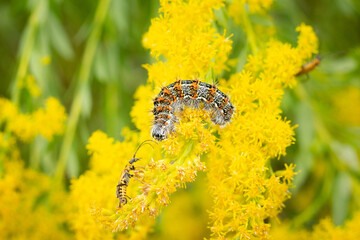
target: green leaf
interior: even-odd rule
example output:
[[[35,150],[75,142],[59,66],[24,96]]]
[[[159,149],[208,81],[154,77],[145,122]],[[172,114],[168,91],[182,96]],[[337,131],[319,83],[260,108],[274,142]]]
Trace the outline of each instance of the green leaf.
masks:
[[[358,66],[358,64],[354,58],[348,57],[337,58],[335,59],[326,58],[325,54],[324,59],[321,63],[321,69],[323,72],[337,74],[344,74],[349,73],[355,70]]]
[[[339,160],[351,169],[357,171],[359,170],[359,163],[356,150],[350,145],[348,144],[344,144],[337,141],[332,141],[330,145],[331,145],[332,148]]]
[[[248,49],[247,47],[243,47],[239,53],[238,58],[237,56],[238,61],[236,65],[236,72],[240,72],[242,71],[244,66],[246,63],[248,53]]]
[[[296,128],[296,133],[297,143],[301,151],[308,150],[313,143],[313,142],[315,138],[315,134],[314,123],[311,109],[310,108],[307,104],[303,102],[299,102],[296,106],[296,110],[295,108],[297,118],[296,122],[299,126],[300,127]]]
[[[263,26],[268,26],[266,27],[272,26],[274,25],[273,21],[269,18],[261,15],[257,15],[258,14],[254,15],[250,15],[250,19],[252,23],[257,24]]]
[[[301,187],[305,182],[313,166],[314,162],[314,157],[310,151],[301,151],[295,156],[295,160],[294,162],[296,166],[296,171],[301,171],[296,175],[295,175],[293,183],[295,187],[291,189],[293,193],[297,193],[301,188]]]
[[[111,17],[119,32],[125,32],[128,26],[128,19],[127,19],[129,12],[129,3],[126,1],[112,1],[111,6],[109,10],[109,14]]]
[[[94,59],[94,65],[93,63],[94,68],[94,72],[95,78],[99,80],[101,82],[107,82],[105,81],[109,80],[109,73],[107,60],[105,55],[105,51],[103,47],[99,46],[97,49],[96,53],[96,57]]]
[[[351,194],[351,180],[349,174],[345,172],[340,172],[336,177],[334,183],[332,199],[332,214],[333,220],[335,225],[342,225],[344,222],[347,216],[348,211],[348,207]]]
[[[228,24],[227,13],[226,13],[224,8],[222,8],[214,10],[214,12],[216,19],[221,27],[226,28],[224,29],[228,29]]]
[[[340,11],[347,16],[352,16],[356,15],[356,9],[352,1],[353,0],[337,0],[333,3],[335,3],[335,5],[339,10]]]
[[[67,163],[67,173],[70,178],[77,177],[79,176],[79,162],[77,154],[74,150],[75,147],[73,146],[70,151],[69,156]]]
[[[83,90],[82,95],[83,99],[82,106],[82,116],[86,118],[88,118],[90,116],[92,107],[92,98],[90,89],[89,85],[87,85],[83,87],[82,92]]]
[[[206,82],[210,84],[216,84],[216,79],[214,79],[215,74],[214,73],[213,68],[212,68],[206,73],[205,80]]]
[[[119,55],[118,53],[119,51],[116,43],[112,42],[114,43],[108,45],[105,50],[106,54],[107,61],[108,65],[109,76],[110,80],[115,80],[119,75],[119,65],[120,67]]]
[[[61,24],[57,17],[52,14],[49,17],[48,24],[48,28],[52,45],[57,52],[65,59],[69,59],[73,58],[74,54],[70,41],[67,35],[65,30]]]

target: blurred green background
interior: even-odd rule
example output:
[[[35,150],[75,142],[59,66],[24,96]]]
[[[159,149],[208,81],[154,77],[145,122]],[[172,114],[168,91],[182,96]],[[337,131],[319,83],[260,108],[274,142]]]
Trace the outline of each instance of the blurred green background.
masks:
[[[45,98],[53,96],[61,100],[70,115],[75,96],[82,98],[78,118],[75,122],[75,135],[69,150],[63,150],[63,137],[59,136],[49,143],[39,137],[29,145],[21,145],[22,155],[27,165],[50,175],[57,171],[59,154],[64,151],[69,158],[66,170],[68,179],[78,176],[88,168],[88,161],[85,146],[91,133],[99,128],[119,141],[122,128],[128,126],[134,130],[129,114],[133,103],[133,95],[137,87],[146,82],[148,72],[141,66],[152,61],[148,51],[143,48],[141,43],[143,34],[147,31],[152,19],[158,15],[159,2],[154,0],[112,1],[108,11],[100,22],[102,10],[99,1],[20,0],[0,2],[0,96],[16,100],[14,92],[20,64],[30,46],[28,74],[32,75],[43,93],[35,99],[25,90],[21,90],[17,99],[23,112],[30,112],[39,107]],[[352,209],[359,209],[359,184],[360,124],[359,119],[360,107],[355,100],[360,97],[354,93],[354,100],[342,105],[340,99],[345,100],[352,90],[360,91],[360,2],[356,0],[298,0],[294,1],[276,0],[268,15],[252,15],[251,22],[260,26],[275,26],[278,39],[295,44],[297,35],[295,28],[303,22],[314,27],[320,41],[320,54],[323,58],[321,64],[307,76],[300,76],[298,87],[287,90],[283,103],[284,115],[294,124],[300,124],[296,129],[296,144],[289,148],[287,156],[280,160],[272,162],[274,170],[286,163],[294,162],[301,173],[296,176],[293,198],[287,202],[287,207],[280,217],[293,219],[294,226],[311,226],[324,216],[331,214],[335,224],[342,224],[346,218],[351,217]],[[216,25],[220,28],[225,24],[233,31],[233,57],[240,57],[239,64],[221,77],[228,77],[231,73],[240,71],[249,53],[246,37],[241,28],[218,12]],[[34,152],[40,152],[42,156],[37,156]],[[192,191],[191,183],[188,191]]]

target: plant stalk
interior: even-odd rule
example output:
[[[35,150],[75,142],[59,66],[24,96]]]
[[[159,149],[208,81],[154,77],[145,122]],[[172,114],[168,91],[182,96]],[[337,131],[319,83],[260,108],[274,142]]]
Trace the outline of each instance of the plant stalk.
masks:
[[[72,103],[67,125],[61,148],[56,170],[55,175],[55,181],[59,182],[61,183],[63,179],[68,157],[70,153],[81,112],[85,94],[88,86],[94,58],[98,44],[100,40],[101,32],[108,10],[110,4],[110,0],[99,0],[94,19],[92,23],[93,27],[89,37],[86,43],[83,55],[77,80],[77,84],[78,84],[74,99]]]

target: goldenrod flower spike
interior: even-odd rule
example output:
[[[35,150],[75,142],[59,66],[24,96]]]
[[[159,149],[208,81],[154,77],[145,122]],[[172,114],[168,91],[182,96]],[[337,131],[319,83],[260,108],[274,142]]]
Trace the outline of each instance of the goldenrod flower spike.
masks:
[[[128,184],[127,192],[131,199],[120,208],[113,190],[126,163],[141,140],[150,138],[150,131],[153,118],[151,112],[153,99],[162,88],[179,79],[198,79],[203,82],[208,73],[213,71],[217,74],[226,69],[232,42],[226,35],[218,34],[211,23],[214,19],[213,9],[223,6],[224,2],[219,0],[207,1],[194,0],[185,2],[179,1],[161,1],[160,17],[153,19],[149,31],[144,35],[143,44],[157,60],[154,64],[145,66],[149,75],[148,85],[139,87],[135,95],[136,101],[131,113],[134,122],[139,131],[131,131],[127,129],[123,132],[124,142],[116,142],[101,132],[95,132],[89,140],[88,149],[91,155],[90,170],[72,183],[71,200],[73,198],[75,213],[72,220],[77,233],[84,234],[89,228],[97,237],[103,232],[98,223],[115,232],[127,230],[131,236],[142,227],[146,233],[152,224],[153,217],[158,216],[164,207],[170,204],[171,194],[195,180],[198,171],[206,171],[210,191],[214,201],[210,210],[210,227],[213,238],[233,239],[240,238],[267,238],[271,227],[271,223],[264,223],[266,218],[276,218],[284,206],[284,201],[290,197],[289,189],[294,175],[294,166],[289,164],[283,172],[273,173],[269,166],[269,160],[286,154],[286,148],[294,142],[294,128],[289,121],[282,117],[280,106],[285,87],[297,84],[294,75],[301,65],[307,61],[307,57],[318,50],[314,47],[306,47],[301,44],[312,44],[317,41],[316,36],[305,25],[300,28],[299,43],[296,47],[273,40],[258,46],[259,50],[248,58],[248,62],[243,71],[232,75],[228,82],[221,80],[218,87],[227,95],[236,109],[230,122],[223,128],[210,123],[211,113],[200,108],[196,109],[186,108],[178,113],[175,133],[170,135],[156,146],[153,151],[145,151],[145,146],[138,151],[143,171],[137,175],[141,182],[133,181]]]
[[[25,142],[29,142],[34,139],[35,136],[40,135],[47,139],[51,141],[54,135],[62,134],[64,129],[65,123],[67,116],[65,112],[65,108],[61,104],[56,98],[51,97],[46,100],[45,109],[41,108],[31,113],[21,113],[14,103],[4,98],[0,98],[0,122],[4,121],[9,132],[14,134],[21,140]]]

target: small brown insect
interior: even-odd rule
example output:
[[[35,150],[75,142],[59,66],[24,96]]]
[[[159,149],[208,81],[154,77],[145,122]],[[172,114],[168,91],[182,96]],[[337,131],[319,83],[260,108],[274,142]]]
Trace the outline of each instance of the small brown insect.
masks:
[[[296,77],[306,74],[313,70],[315,67],[319,65],[322,59],[321,56],[317,55],[314,60],[311,61],[302,65],[300,70],[295,74]]]
[[[121,175],[117,186],[116,193],[117,198],[119,198],[119,207],[121,207],[126,204],[127,204],[127,199],[130,199],[130,197],[126,195],[127,188],[131,177],[133,177],[139,181],[143,183],[142,181],[134,177],[134,175],[129,172],[131,171],[135,171],[135,167],[133,164],[139,160],[140,160],[140,158],[136,158],[136,154],[142,145],[149,141],[154,142],[157,144],[155,141],[151,140],[144,140],[139,146],[135,152],[132,159],[129,160],[129,164],[126,165],[124,170],[123,170]],[[139,166],[138,166],[140,168],[144,168]]]

